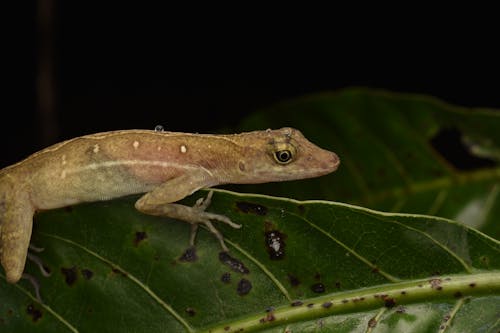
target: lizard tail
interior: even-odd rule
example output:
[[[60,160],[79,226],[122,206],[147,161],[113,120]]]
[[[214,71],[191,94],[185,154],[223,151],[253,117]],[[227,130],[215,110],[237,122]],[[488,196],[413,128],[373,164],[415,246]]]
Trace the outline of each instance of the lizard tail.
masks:
[[[15,188],[0,178],[0,262],[5,270],[7,283],[15,283],[21,278],[24,268],[30,241],[32,229],[34,209],[26,192],[21,192],[19,188],[16,192]]]

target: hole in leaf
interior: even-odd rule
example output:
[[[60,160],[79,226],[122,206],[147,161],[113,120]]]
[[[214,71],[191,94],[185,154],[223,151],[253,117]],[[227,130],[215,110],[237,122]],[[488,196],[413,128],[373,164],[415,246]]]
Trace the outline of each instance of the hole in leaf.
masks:
[[[441,129],[430,141],[430,142],[434,149],[438,151],[441,155],[444,158],[457,169],[462,170],[471,170],[496,166],[496,162],[490,159],[476,156],[472,154],[462,140],[462,134],[457,128],[448,128],[446,129]]]

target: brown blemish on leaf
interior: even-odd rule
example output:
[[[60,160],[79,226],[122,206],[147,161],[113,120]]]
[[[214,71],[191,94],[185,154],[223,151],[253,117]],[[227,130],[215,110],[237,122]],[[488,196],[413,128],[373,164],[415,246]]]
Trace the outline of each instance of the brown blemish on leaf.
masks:
[[[26,309],[26,313],[30,316],[31,316],[33,322],[37,322],[42,316],[42,313],[40,309],[36,308],[34,304],[29,304]]]
[[[395,306],[396,304],[396,302],[394,298],[390,298],[388,297],[384,299],[384,306],[388,308],[391,308]]]
[[[236,206],[238,210],[244,213],[248,213],[257,215],[261,216],[265,216],[268,212],[268,208],[264,206],[257,204],[246,202],[238,201],[240,202],[236,202]]]
[[[223,251],[219,253],[219,260],[223,263],[229,266],[233,271],[238,272],[243,274],[247,274],[249,273],[249,269],[239,260],[230,256],[228,252],[224,251]]]
[[[303,302],[299,300],[292,302],[291,305],[293,307],[299,306],[303,305]]]
[[[456,298],[460,298],[464,295],[459,291],[458,291],[456,292],[455,292],[453,296]]]
[[[377,320],[373,317],[368,321],[368,327],[370,328],[374,328],[377,324]]]
[[[74,266],[70,268],[66,268],[62,267],[61,269],[61,273],[64,275],[66,284],[69,286],[71,286],[76,282],[78,274],[77,275],[77,270],[75,266]]]

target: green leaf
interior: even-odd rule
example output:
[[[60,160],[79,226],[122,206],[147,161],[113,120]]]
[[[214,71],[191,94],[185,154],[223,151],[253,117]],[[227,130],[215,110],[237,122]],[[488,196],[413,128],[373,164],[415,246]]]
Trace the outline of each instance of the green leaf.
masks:
[[[350,205],[323,201],[301,201],[217,191],[208,210],[226,215],[243,226],[240,230],[219,224],[218,228],[226,236],[230,258],[219,259],[220,246],[214,236],[202,228],[197,239],[197,260],[183,263],[180,258],[187,246],[190,227],[186,223],[140,214],[132,206],[137,197],[82,205],[41,213],[36,218],[33,243],[46,249],[38,255],[53,274],[48,278],[42,277],[33,263],[28,263],[27,272],[39,279],[44,304],[39,304],[33,296],[33,288],[25,279],[15,285],[6,284],[2,274],[0,278],[0,331],[8,332],[234,332],[241,328],[245,331],[283,332],[286,328],[294,332],[341,332],[370,331],[369,327],[382,331],[435,332],[448,325],[456,331],[475,331],[496,332],[500,327],[500,243],[475,230],[451,221],[435,217],[382,213]],[[200,192],[182,201],[188,205],[207,192]]]
[[[341,164],[338,171],[325,177],[303,181],[260,185],[228,186],[233,190],[289,197],[303,200],[316,198],[350,203],[384,211],[426,214],[439,216],[459,221],[476,228],[498,239],[500,235],[500,167],[494,161],[500,160],[500,112],[486,109],[470,109],[449,105],[433,98],[416,95],[391,93],[358,88],[313,95],[282,103],[256,113],[244,120],[238,130],[249,130],[290,126],[298,128],[312,141],[322,147],[335,151],[340,156]],[[465,157],[459,159],[483,159],[484,168],[471,170],[457,168],[432,146],[432,141],[442,133],[450,130],[458,135],[452,146],[463,149]]]

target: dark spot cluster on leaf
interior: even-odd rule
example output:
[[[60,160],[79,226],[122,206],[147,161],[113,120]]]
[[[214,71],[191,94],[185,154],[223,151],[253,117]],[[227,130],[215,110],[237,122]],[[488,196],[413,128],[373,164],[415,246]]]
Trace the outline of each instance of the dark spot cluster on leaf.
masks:
[[[316,283],[311,286],[311,290],[316,293],[323,293],[327,290],[326,289],[323,283]]]
[[[238,295],[242,296],[246,295],[251,291],[252,287],[252,285],[250,281],[246,279],[242,278],[238,283],[237,287],[237,291]]]
[[[230,256],[228,252],[224,251],[223,251],[219,253],[219,260],[223,263],[229,266],[233,271],[244,274],[248,274],[249,273],[249,269],[239,260]]]
[[[66,284],[69,286],[70,286],[74,285],[77,280],[78,275],[77,268],[74,266],[70,268],[65,268],[63,267],[61,268],[61,272],[64,276]]]
[[[226,272],[222,274],[221,279],[222,282],[227,284],[230,283],[231,279],[231,274],[228,272]]]
[[[83,269],[82,268],[81,273],[84,278],[84,279],[89,280],[92,278],[94,273],[91,270],[87,269]]]
[[[288,273],[288,278],[292,287],[296,287],[300,285],[301,283],[299,279],[295,275],[289,274]]]
[[[341,289],[341,282],[340,281],[336,281],[335,284],[335,288],[340,289]]]
[[[285,245],[286,247],[285,240],[286,236],[277,230],[270,230],[265,233],[265,239],[266,249],[268,253],[271,260],[280,260],[284,258],[285,254]]]
[[[134,238],[133,243],[135,247],[138,247],[140,243],[148,237],[146,232],[141,231],[137,231]]]
[[[292,307],[295,307],[303,305],[303,302],[299,300],[295,301],[294,300],[291,304]]]
[[[198,258],[196,252],[196,248],[193,246],[189,247],[188,247],[181,256],[180,255],[179,261],[184,262],[195,262]]]
[[[455,292],[453,296],[456,298],[460,298],[464,295],[459,291],[458,291],[456,292]]]
[[[345,304],[349,302],[349,300],[345,299],[344,298],[341,302]]]
[[[476,283],[471,283],[470,282],[469,287],[473,288],[476,287]]]
[[[34,304],[29,304],[26,309],[26,313],[30,316],[31,316],[33,322],[37,322],[42,316],[42,313],[40,309],[36,308]]]
[[[476,169],[493,167],[496,165],[495,161],[491,159],[476,156],[471,153],[469,148],[464,143],[462,133],[456,128],[443,128],[430,141],[433,148],[437,151],[451,164],[456,168],[460,170],[474,170]]]
[[[314,303],[310,303],[308,304],[307,305],[308,308],[313,308],[314,307]]]
[[[194,317],[196,314],[196,313],[195,309],[191,307],[187,307],[185,310],[185,311],[190,317]]]
[[[246,213],[254,214],[256,215],[263,216],[267,215],[268,211],[267,207],[261,205],[248,202],[246,202],[238,201],[237,203],[236,201],[236,206],[241,212]]]

